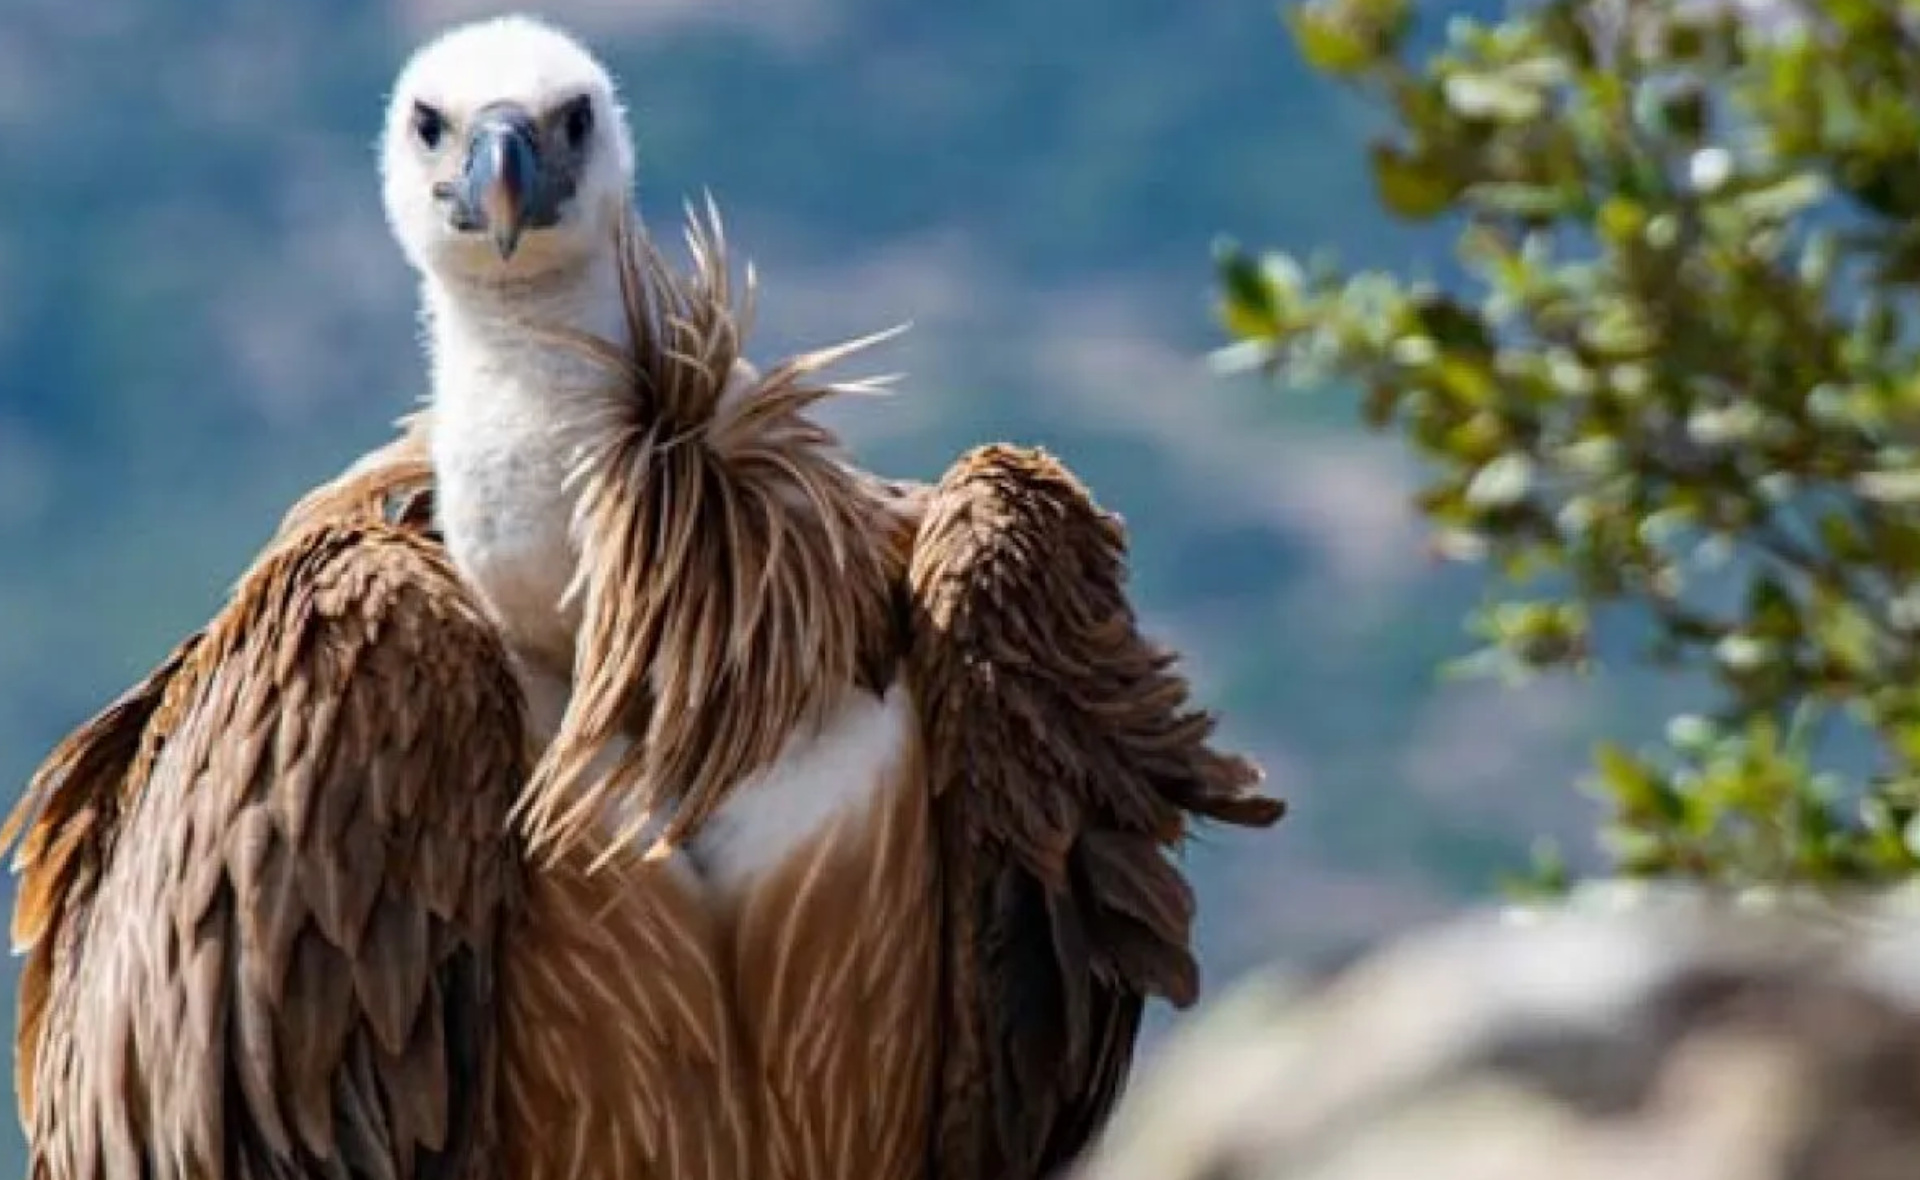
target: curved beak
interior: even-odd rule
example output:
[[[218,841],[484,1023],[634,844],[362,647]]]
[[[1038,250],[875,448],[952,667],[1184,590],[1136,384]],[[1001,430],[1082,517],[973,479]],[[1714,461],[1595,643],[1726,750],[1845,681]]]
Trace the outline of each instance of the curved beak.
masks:
[[[530,205],[540,180],[540,165],[534,121],[524,108],[509,102],[483,108],[475,117],[468,135],[466,161],[460,186],[460,203],[466,228],[488,232],[503,261],[511,257],[528,222]]]

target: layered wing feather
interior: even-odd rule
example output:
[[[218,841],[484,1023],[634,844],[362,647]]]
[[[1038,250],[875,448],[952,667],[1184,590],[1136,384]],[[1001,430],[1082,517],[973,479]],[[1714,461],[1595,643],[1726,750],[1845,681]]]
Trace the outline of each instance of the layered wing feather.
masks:
[[[1258,768],[1208,745],[1214,719],[1191,706],[1171,654],[1142,637],[1124,590],[1125,535],[1067,470],[1043,452],[994,445],[969,452],[925,496],[909,574],[912,679],[924,713],[944,895],[943,1044],[932,1168],[939,1180],[1024,1180],[1046,1176],[1076,1155],[1106,1116],[1130,1064],[1143,1003],[1151,995],[1186,1006],[1198,993],[1197,969],[1190,945],[1192,890],[1169,856],[1197,816],[1249,827],[1271,825],[1283,811],[1280,802],[1257,794]]]
[[[380,518],[389,487],[359,471],[300,506],[215,620],[127,695],[64,741],[41,768],[10,823],[21,880],[12,933],[26,952],[17,1033],[19,1092],[36,1177],[482,1177],[496,1170],[494,1115],[496,936],[520,892],[506,815],[524,772],[519,700],[502,649],[430,539]]]

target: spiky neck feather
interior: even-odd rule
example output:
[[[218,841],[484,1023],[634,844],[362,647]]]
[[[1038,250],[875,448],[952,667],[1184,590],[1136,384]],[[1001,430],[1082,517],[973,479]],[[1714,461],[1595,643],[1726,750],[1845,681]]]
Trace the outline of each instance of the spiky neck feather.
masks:
[[[875,483],[839,459],[837,440],[806,413],[828,395],[874,390],[878,382],[824,383],[817,371],[874,339],[791,359],[755,375],[740,355],[750,309],[735,306],[718,215],[688,221],[692,273],[677,273],[629,219],[604,269],[547,289],[441,287],[426,311],[435,349],[433,445],[441,520],[457,565],[477,583],[521,654],[571,673],[574,694],[522,800],[532,842],[557,853],[595,832],[603,815],[631,816],[624,838],[666,818],[663,841],[689,838],[733,786],[773,759],[795,731],[817,724],[854,684],[882,677],[895,652],[891,595],[904,559],[903,533]],[[627,748],[610,773],[589,783],[590,767],[624,738]]]

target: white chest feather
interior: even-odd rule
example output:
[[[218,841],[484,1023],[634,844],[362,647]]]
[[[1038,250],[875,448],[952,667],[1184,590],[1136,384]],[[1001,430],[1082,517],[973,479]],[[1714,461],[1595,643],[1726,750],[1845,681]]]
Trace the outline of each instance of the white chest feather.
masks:
[[[913,708],[908,689],[898,680],[882,699],[854,689],[820,732],[792,737],[774,763],[734,788],[721,808],[709,819],[690,849],[705,881],[729,893],[776,869],[842,819],[861,817],[876,804],[904,767],[913,733]]]

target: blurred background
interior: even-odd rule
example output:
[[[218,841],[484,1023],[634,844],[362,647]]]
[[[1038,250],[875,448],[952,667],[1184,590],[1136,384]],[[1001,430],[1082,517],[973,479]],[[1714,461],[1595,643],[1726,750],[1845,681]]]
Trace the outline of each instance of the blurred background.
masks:
[[[1540,833],[1585,853],[1594,813],[1568,788],[1596,735],[1641,733],[1636,681],[1544,682],[1521,692],[1439,679],[1439,664],[1469,649],[1458,620],[1482,589],[1474,571],[1430,564],[1409,498],[1418,474],[1395,441],[1365,435],[1343,391],[1303,397],[1208,375],[1205,354],[1225,341],[1212,318],[1211,241],[1221,233],[1291,252],[1328,248],[1352,264],[1444,263],[1445,241],[1392,226],[1377,210],[1363,164],[1370,113],[1298,64],[1270,0],[554,0],[538,10],[592,39],[623,83],[640,142],[642,211],[656,232],[675,233],[682,201],[710,188],[763,279],[757,358],[911,320],[914,331],[862,364],[909,374],[901,395],[832,412],[861,461],[887,474],[932,477],[966,445],[1002,438],[1054,448],[1130,523],[1136,599],[1156,631],[1185,650],[1203,700],[1225,712],[1227,741],[1260,757],[1294,814],[1266,836],[1203,835],[1194,853],[1208,983],[1219,986],[1264,959],[1322,957],[1488,892]],[[499,10],[476,0],[413,0],[384,4],[11,0],[0,6],[0,774],[14,793],[48,749],[208,617],[294,497],[381,440],[423,391],[410,280],[380,218],[373,149],[387,86],[413,44],[450,22]],[[11,1117],[0,1120],[0,1151],[18,1158]]]

